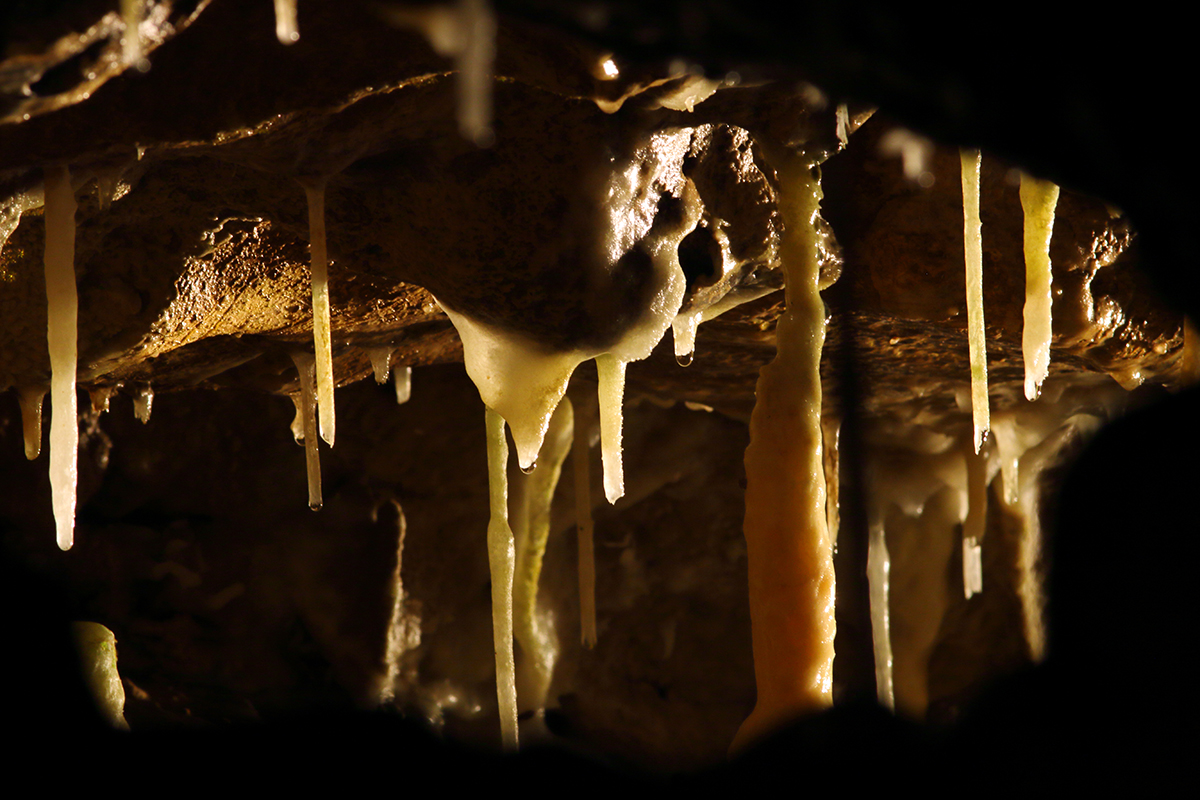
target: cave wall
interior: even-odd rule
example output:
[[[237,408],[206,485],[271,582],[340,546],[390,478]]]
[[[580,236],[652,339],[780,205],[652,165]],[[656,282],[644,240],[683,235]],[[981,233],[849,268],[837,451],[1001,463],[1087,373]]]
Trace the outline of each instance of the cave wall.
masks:
[[[286,351],[310,336],[302,287],[305,276],[303,194],[290,181],[335,162],[344,167],[343,187],[333,183],[330,200],[334,254],[348,265],[341,291],[334,283],[335,325],[345,333],[337,377],[346,384],[365,377],[369,367],[363,346],[386,344],[396,347],[395,363],[419,366],[458,359],[454,336],[428,296],[415,283],[442,296],[448,289],[485,310],[497,295],[513,297],[504,277],[529,271],[539,286],[557,263],[531,264],[511,254],[504,270],[483,268],[497,257],[475,231],[505,228],[540,241],[556,233],[549,220],[573,220],[567,188],[585,177],[609,146],[626,153],[635,130],[672,123],[670,112],[643,108],[609,120],[586,97],[597,92],[597,81],[582,76],[584,58],[608,46],[630,60],[629,86],[680,52],[720,75],[737,66],[750,79],[756,66],[771,78],[797,63],[828,91],[886,105],[888,112],[913,127],[966,144],[980,144],[1072,187],[1099,194],[1128,215],[1112,217],[1103,202],[1072,199],[1081,209],[1055,253],[1056,279],[1083,286],[1082,274],[1100,275],[1099,291],[1092,285],[1095,307],[1107,296],[1123,311],[1117,330],[1056,362],[1070,374],[1121,370],[1131,361],[1148,364],[1147,375],[1169,383],[1174,379],[1182,336],[1178,312],[1195,304],[1191,273],[1177,268],[1187,254],[1179,216],[1193,205],[1185,173],[1168,154],[1141,145],[1140,115],[1115,107],[1111,97],[1127,96],[1134,87],[1146,93],[1150,107],[1171,90],[1170,80],[1156,80],[1119,53],[1109,56],[1129,69],[1110,66],[1094,77],[1068,55],[1051,56],[1035,70],[1019,60],[1001,61],[1009,69],[1001,81],[997,66],[985,68],[952,37],[931,42],[916,21],[892,18],[880,10],[862,17],[877,27],[819,7],[809,11],[811,26],[799,26],[805,47],[785,47],[752,5],[734,11],[718,4],[702,13],[673,4],[661,12],[634,11],[614,3],[600,25],[589,27],[576,6],[550,9],[534,4],[499,4],[512,23],[501,39],[499,53],[519,53],[508,72],[525,79],[498,85],[497,145],[484,157],[456,136],[449,68],[411,34],[402,57],[383,66],[344,58],[337,26],[370,32],[384,41],[357,40],[364,51],[396,49],[382,25],[353,23],[358,8],[308,23],[324,35],[303,35],[295,50],[279,48],[272,40],[269,9],[233,10],[233,4],[197,4],[201,11],[179,36],[205,34],[203,55],[164,44],[149,73],[115,77],[96,96],[105,103],[82,103],[60,110],[46,108],[35,124],[9,124],[0,133],[0,152],[9,186],[24,186],[32,166],[85,154],[95,169],[79,188],[91,204],[81,213],[85,334],[92,363],[106,363],[96,374],[136,384],[153,381],[166,388],[230,386],[255,393],[292,390]],[[326,455],[327,481],[334,489],[323,515],[351,520],[338,526],[362,531],[350,553],[330,544],[323,528],[295,498],[302,498],[300,451],[288,441],[289,404],[281,398],[233,396],[223,414],[205,395],[164,393],[157,414],[180,415],[172,426],[194,458],[172,460],[172,445],[138,446],[160,422],[155,418],[146,430],[114,415],[91,418],[81,481],[81,545],[91,527],[106,531],[96,544],[81,585],[66,602],[73,610],[98,602],[114,620],[138,602],[156,606],[160,590],[182,614],[152,609],[159,617],[145,631],[163,649],[204,636],[180,629],[223,609],[204,609],[202,596],[186,597],[177,570],[155,573],[155,565],[178,559],[193,572],[197,537],[217,543],[240,533],[213,521],[234,504],[256,508],[253,515],[237,524],[254,530],[263,542],[247,549],[281,568],[281,577],[263,581],[287,585],[264,594],[287,597],[287,611],[274,610],[275,625],[284,637],[293,618],[304,620],[298,642],[281,644],[311,656],[315,675],[297,674],[296,666],[275,665],[315,703],[343,703],[372,682],[378,659],[375,652],[337,652],[337,645],[322,645],[323,632],[346,618],[364,627],[381,624],[381,610],[357,612],[353,581],[346,596],[332,597],[329,562],[367,563],[369,579],[385,584],[394,578],[397,523],[382,498],[391,490],[409,518],[404,564],[427,564],[404,576],[406,593],[420,601],[423,620],[433,624],[439,613],[476,619],[444,623],[479,627],[482,549],[468,553],[469,533],[457,540],[461,558],[429,553],[444,537],[431,537],[418,509],[446,486],[460,486],[450,519],[439,524],[482,531],[482,437],[468,435],[482,415],[470,415],[471,389],[458,379],[457,391],[434,392],[456,381],[440,372],[426,382],[418,368],[413,410],[423,401],[441,414],[456,408],[426,443],[402,442],[395,451],[421,450],[424,460],[404,462],[390,455],[366,455],[366,469],[340,462],[341,445]],[[852,330],[852,341],[865,342],[858,364],[868,386],[906,396],[910,380],[882,357],[895,339],[911,340],[915,374],[966,375],[960,323],[943,300],[957,294],[950,269],[924,276],[939,292],[935,299],[921,287],[905,293],[901,282],[923,258],[933,262],[924,241],[954,242],[954,183],[938,170],[933,195],[920,195],[903,186],[895,160],[888,173],[873,172],[867,142],[882,135],[883,116],[852,136],[849,148],[828,163],[830,201],[825,212],[842,247],[843,279],[828,299],[835,313],[827,378],[838,374],[838,323],[869,312]],[[652,397],[697,401],[742,417],[748,411],[754,372],[771,354],[770,323],[778,313],[778,301],[765,300],[701,329],[696,365],[682,372],[667,353],[658,353],[630,383]],[[20,311],[6,305],[3,356],[9,384],[44,378],[44,361],[40,363],[37,272],[10,259],[24,251],[35,265],[40,244],[36,221],[21,225],[6,254],[5,269],[24,294]],[[42,471],[7,462],[6,544],[39,550],[35,563],[50,564],[49,538],[26,545],[34,531],[49,531],[48,504],[28,500],[47,494]],[[688,122],[724,121],[758,133],[810,118],[832,142],[832,112],[822,117],[764,91],[761,95],[729,101],[706,119],[701,105]],[[625,756],[646,750],[648,740],[672,738],[671,725],[694,731],[685,710],[668,712],[659,703],[665,663],[624,677],[629,706],[645,716],[629,724],[641,732],[649,725],[663,725],[663,732],[620,742],[612,752]],[[1008,240],[995,243],[991,284],[1005,289],[989,298],[988,316],[999,328],[999,381],[1010,380],[1003,358],[1013,359],[1011,320],[1019,302],[1001,265],[1009,261],[1016,212],[990,221],[989,230],[1008,230]],[[668,494],[640,523],[613,520],[615,530],[629,524],[631,536],[645,529],[664,531],[629,567],[618,556],[600,569],[616,584],[630,581],[628,570],[659,564],[657,553],[683,525]],[[505,304],[523,324],[571,338],[571,315],[536,315],[539,304],[558,310],[564,306],[546,299],[578,297],[577,287],[556,278],[545,296],[525,296]],[[383,429],[396,430],[410,409],[383,416],[384,396],[359,383],[348,394],[348,412],[363,423],[360,436],[375,446]],[[624,620],[620,609],[611,609],[613,624],[631,639],[644,638],[647,653],[663,646],[663,624],[692,616],[671,613],[669,602],[656,620]],[[132,166],[131,192],[113,204],[120,216],[107,219],[87,182],[98,188],[105,168]],[[1145,287],[1120,268],[1135,261],[1161,285],[1177,287],[1166,294],[1166,305],[1137,306]],[[668,571],[644,579],[662,583],[671,603],[706,607],[715,600],[675,591],[672,581],[686,588],[690,578]],[[583,740],[609,725],[622,705],[612,702],[578,712]],[[601,674],[588,658],[576,655],[583,685],[595,685],[611,696],[623,661],[616,655],[614,672]],[[113,580],[107,571],[129,570],[152,583],[124,597],[97,588]],[[694,435],[715,437],[705,426],[721,428],[730,445],[701,451],[728,466],[738,435],[726,422],[705,422]],[[676,570],[701,570],[713,551],[737,549],[726,525],[715,541]],[[746,663],[729,691],[695,687],[695,692],[720,694],[702,702],[737,705],[731,697],[746,697]],[[234,457],[204,465],[202,454],[213,441],[247,449],[255,458]],[[929,413],[962,425],[961,414],[945,391],[936,391]],[[253,716],[239,701],[211,698],[218,721]],[[568,123],[572,136],[537,130],[528,119],[565,121],[564,108],[585,121]],[[397,175],[423,174],[429,190],[397,197]],[[403,237],[416,208],[430,206],[440,231],[424,226]],[[433,576],[447,564],[471,565],[473,581],[439,580]],[[5,431],[10,455],[19,456],[15,402],[8,403]],[[195,101],[210,82],[239,87],[212,104]],[[717,728],[688,746],[712,759],[722,734]],[[356,88],[389,85],[354,103],[348,112],[332,114]],[[210,259],[187,280],[177,256],[180,252]],[[747,254],[745,274],[768,273],[772,265],[758,253]],[[253,470],[256,463],[279,464],[279,471],[240,480],[236,469]],[[148,329],[168,345],[127,357],[145,338]],[[1140,462],[1160,465],[1171,456],[1148,445],[1137,456]],[[428,463],[450,469],[451,462],[439,460],[434,451],[455,453],[453,475],[430,475]],[[739,222],[735,229],[769,228],[770,210]],[[239,569],[209,555],[213,583],[224,589],[221,571]],[[200,62],[219,72],[198,83],[182,80]],[[169,652],[185,672],[198,669],[194,652]],[[1155,486],[1153,506],[1168,518],[1172,498]],[[279,690],[264,677],[247,691],[261,698]],[[979,49],[995,54],[1009,29],[1002,25],[985,37],[998,45]],[[731,497],[713,519],[737,519],[736,498]],[[225,31],[246,29],[252,46],[234,45]],[[473,612],[467,600],[444,597],[450,585],[475,596]],[[1004,166],[991,176],[997,198],[1005,195]],[[223,149],[222,131],[253,131]],[[197,332],[195,322],[215,318],[228,327]],[[457,279],[443,260],[447,247],[462,267]],[[172,303],[186,312],[173,329],[159,322],[171,318]],[[1108,243],[1118,270],[1095,267],[1111,255],[1094,243]],[[871,410],[886,415],[909,407],[899,400]],[[467,639],[486,654],[486,630],[480,629]],[[156,699],[160,719],[184,713]],[[246,491],[245,500],[220,500],[232,486]],[[1075,105],[1050,102],[1067,85]],[[517,254],[533,246],[519,236],[507,243]],[[413,242],[434,242],[432,257],[412,248]],[[1129,219],[1140,233],[1136,249],[1129,249]],[[709,653],[687,637],[687,623],[674,639]],[[938,263],[951,264],[960,256],[949,245]],[[1086,27],[1068,38],[1099,39],[1098,33]],[[113,476],[136,473],[137,481],[120,487]],[[471,201],[448,210],[436,204],[466,197]],[[252,353],[257,356],[248,368],[227,369]],[[525,171],[532,159],[547,162],[544,172]],[[680,503],[711,493],[696,486]],[[691,766],[698,762],[679,756],[667,766]],[[759,191],[770,197],[770,178],[758,180]],[[205,307],[213,298],[233,298],[226,306]],[[5,19],[15,31],[24,21],[14,13]],[[367,508],[383,509],[374,523],[367,522]],[[266,647],[255,634],[243,633],[254,647]],[[722,586],[722,597],[736,598],[735,586]],[[419,400],[423,383],[433,387],[430,398]],[[718,713],[735,722],[738,713],[730,707]],[[664,482],[682,493],[682,477]],[[254,294],[273,299],[255,309]],[[588,699],[577,693],[570,702],[586,707]],[[445,193],[440,188],[457,179],[459,188]],[[234,75],[259,75],[255,81],[238,81]],[[128,557],[116,542],[132,541]],[[348,67],[336,71],[324,66],[335,61]],[[469,680],[485,684],[488,676],[478,673]],[[472,661],[444,655],[442,663]],[[1048,39],[1039,39],[1048,52],[1057,53]],[[205,242],[202,235],[217,230],[223,233]],[[735,581],[731,567],[720,581]],[[519,205],[510,202],[510,191],[523,199]],[[196,287],[191,300],[180,287]],[[828,394],[838,398],[840,386],[833,384]],[[675,676],[685,693],[687,676]],[[1162,399],[1147,388],[1145,400]],[[1191,402],[1185,394],[1171,408]],[[631,460],[638,450],[631,434]],[[901,736],[885,726],[883,736]],[[717,18],[742,24],[717,25]],[[622,25],[633,15],[640,24]],[[738,566],[735,552],[728,567]],[[236,598],[226,608],[234,614]],[[1053,80],[1034,80],[1047,73]]]

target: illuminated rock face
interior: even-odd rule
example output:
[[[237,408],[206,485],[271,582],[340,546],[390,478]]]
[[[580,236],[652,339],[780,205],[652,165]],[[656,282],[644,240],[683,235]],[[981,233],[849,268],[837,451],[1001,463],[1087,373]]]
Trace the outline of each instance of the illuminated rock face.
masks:
[[[556,501],[541,593],[563,647],[551,686],[551,726],[593,746],[647,763],[684,768],[718,760],[754,701],[738,476],[757,372],[774,354],[774,325],[782,310],[776,177],[762,149],[798,143],[825,160],[822,283],[831,317],[823,368],[826,416],[843,416],[846,353],[858,375],[863,431],[874,464],[952,462],[970,425],[957,149],[936,147],[915,184],[880,146],[896,123],[852,114],[848,146],[839,150],[836,109],[787,81],[723,86],[688,112],[674,98],[696,88],[662,62],[616,58],[617,78],[606,81],[604,50],[512,19],[500,31],[490,147],[460,137],[454,75],[418,34],[391,26],[357,5],[338,15],[301,6],[299,42],[279,45],[267,2],[245,12],[220,3],[184,13],[153,3],[180,32],[145,51],[152,66],[95,85],[70,80],[95,54],[30,81],[47,102],[21,106],[0,125],[2,220],[24,211],[0,256],[0,384],[26,392],[50,382],[41,264],[45,224],[33,196],[45,166],[68,163],[76,183],[80,386],[161,395],[149,427],[136,426],[121,394],[111,415],[83,414],[76,560],[48,564],[70,582],[74,615],[101,618],[117,632],[124,672],[143,692],[128,701],[130,725],[181,718],[238,719],[322,703],[371,704],[384,695],[468,738],[496,738],[487,610],[484,434],[475,391],[461,374],[459,340],[434,300],[556,351],[602,352],[636,324],[653,288],[653,243],[686,214],[683,186],[695,188],[700,220],[675,248],[687,283],[680,311],[692,314],[760,295],[699,327],[693,365],[682,370],[668,341],[628,371],[624,501],[604,507],[595,465],[599,645],[593,652],[579,647],[570,492]],[[983,592],[970,606],[948,576],[957,568],[958,466],[874,512],[891,548],[897,702],[907,712],[952,719],[989,678],[1031,659],[1031,546],[1018,521],[1032,513],[1002,466],[1037,451],[1078,408],[1111,404],[1112,382],[1177,384],[1183,336],[1180,317],[1149,298],[1130,221],[1101,202],[1064,189],[1052,239],[1055,341],[1045,393],[1049,406],[1105,384],[1106,394],[1065,404],[1060,418],[997,430],[989,512],[982,525]],[[302,181],[325,179],[334,365],[342,421],[336,450],[322,450],[325,510],[305,509],[303,454],[289,441],[290,395],[300,390],[291,356],[312,343],[307,209]],[[993,411],[1002,420],[1023,415],[1021,206],[1009,164],[985,153],[982,170],[983,268]],[[6,414],[4,524],[35,558],[52,542],[45,462],[21,463],[15,391]],[[385,348],[393,368],[416,367],[409,406],[362,380]],[[855,673],[853,641],[834,672],[835,701]],[[649,402],[691,401],[724,413],[655,408]],[[395,57],[348,59],[349,50]]]

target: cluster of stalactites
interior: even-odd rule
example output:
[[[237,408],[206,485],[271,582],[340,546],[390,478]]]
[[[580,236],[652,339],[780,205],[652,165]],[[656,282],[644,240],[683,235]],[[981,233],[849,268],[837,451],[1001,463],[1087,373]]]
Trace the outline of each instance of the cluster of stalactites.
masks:
[[[1022,173],[1020,180],[1020,195],[1024,222],[1023,245],[1026,279],[1022,343],[1025,376],[1024,388],[1026,399],[1036,400],[1049,371],[1052,330],[1052,272],[1049,252],[1059,187],[1051,182],[1037,179]],[[970,359],[972,411],[975,430],[974,449],[978,453],[988,433],[990,412],[987,383],[987,364],[983,300],[982,227],[980,219],[980,191],[981,151],[962,149],[961,154],[968,327]]]

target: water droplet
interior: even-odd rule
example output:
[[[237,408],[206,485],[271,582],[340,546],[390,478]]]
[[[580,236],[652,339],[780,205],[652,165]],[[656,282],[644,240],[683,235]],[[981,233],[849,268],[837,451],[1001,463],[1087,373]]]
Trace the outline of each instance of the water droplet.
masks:
[[[522,466],[520,468],[522,473],[528,475],[533,473],[537,466],[536,458],[528,467]]]
[[[691,352],[684,354],[676,354],[676,362],[682,367],[688,367],[693,361],[693,353]]]
[[[310,503],[309,508],[314,511],[319,511],[323,508],[323,503],[317,502],[319,503]]]

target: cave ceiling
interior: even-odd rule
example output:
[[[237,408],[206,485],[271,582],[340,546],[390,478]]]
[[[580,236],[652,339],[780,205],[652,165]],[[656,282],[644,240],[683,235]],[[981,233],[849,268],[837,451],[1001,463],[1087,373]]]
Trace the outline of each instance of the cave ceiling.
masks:
[[[732,307],[700,327],[690,365],[681,366],[667,339],[628,373],[631,399],[657,409],[629,437],[688,453],[664,432],[672,403],[721,412],[696,435],[733,454],[754,404],[757,372],[775,354],[774,328],[784,306],[778,247],[782,224],[772,154],[789,147],[821,165],[822,276],[829,328],[821,367],[828,415],[857,402],[873,436],[893,442],[914,425],[956,438],[970,427],[961,185],[956,141],[983,146],[984,299],[993,405],[1001,413],[1023,404],[1021,334],[1024,285],[1019,177],[1023,168],[1063,183],[1052,243],[1054,342],[1048,396],[1185,385],[1184,314],[1194,294],[1160,297],[1179,241],[1159,234],[1172,216],[1143,187],[1163,165],[1100,179],[1081,148],[1000,133],[989,110],[971,115],[965,85],[994,101],[1002,81],[970,72],[922,94],[911,87],[930,68],[926,61],[863,56],[872,46],[800,32],[810,56],[793,61],[781,34],[752,9],[667,4],[654,12],[624,4],[499,3],[487,125],[466,131],[462,68],[437,36],[438,5],[300,3],[299,40],[280,43],[270,2],[158,0],[144,3],[141,56],[131,59],[121,43],[125,24],[115,2],[77,0],[52,13],[24,3],[5,13],[0,68],[0,389],[48,386],[41,185],[44,168],[68,164],[78,204],[75,265],[79,294],[79,383],[102,403],[113,392],[179,394],[184,408],[197,406],[192,390],[232,390],[228,397],[294,395],[300,389],[291,355],[311,348],[313,331],[305,186],[325,185],[335,378],[354,412],[387,428],[361,386],[382,351],[394,368],[432,368],[427,414],[465,417],[448,366],[463,362],[462,345],[442,305],[553,350],[605,351],[650,301],[652,237],[678,222],[693,191],[700,219],[678,248],[687,285],[682,312]],[[468,608],[433,572],[414,579],[426,607]],[[395,544],[386,537],[350,556],[332,551],[309,532],[311,558],[346,559],[348,572]],[[336,670],[346,685],[366,686],[369,654],[339,652]],[[372,462],[372,482],[396,480],[434,495],[433,478]],[[665,456],[645,462],[644,495],[679,480]],[[607,268],[599,256],[619,217],[630,244]],[[813,14],[813,28],[850,34],[835,12]],[[676,764],[702,763],[714,745],[700,738]],[[297,530],[312,526],[275,506],[254,513],[262,521],[276,512]],[[100,492],[109,508],[136,506],[136,498]],[[607,730],[603,711],[577,712],[577,719]],[[741,713],[736,703],[714,713],[727,728]],[[434,447],[419,432],[395,436],[414,447]],[[97,432],[85,447],[123,447]],[[350,481],[349,455],[329,470]],[[259,436],[248,429],[234,435],[253,449]],[[344,502],[321,513],[352,517]],[[1037,113],[1048,90],[1024,102]],[[586,366],[577,383],[596,382]]]

